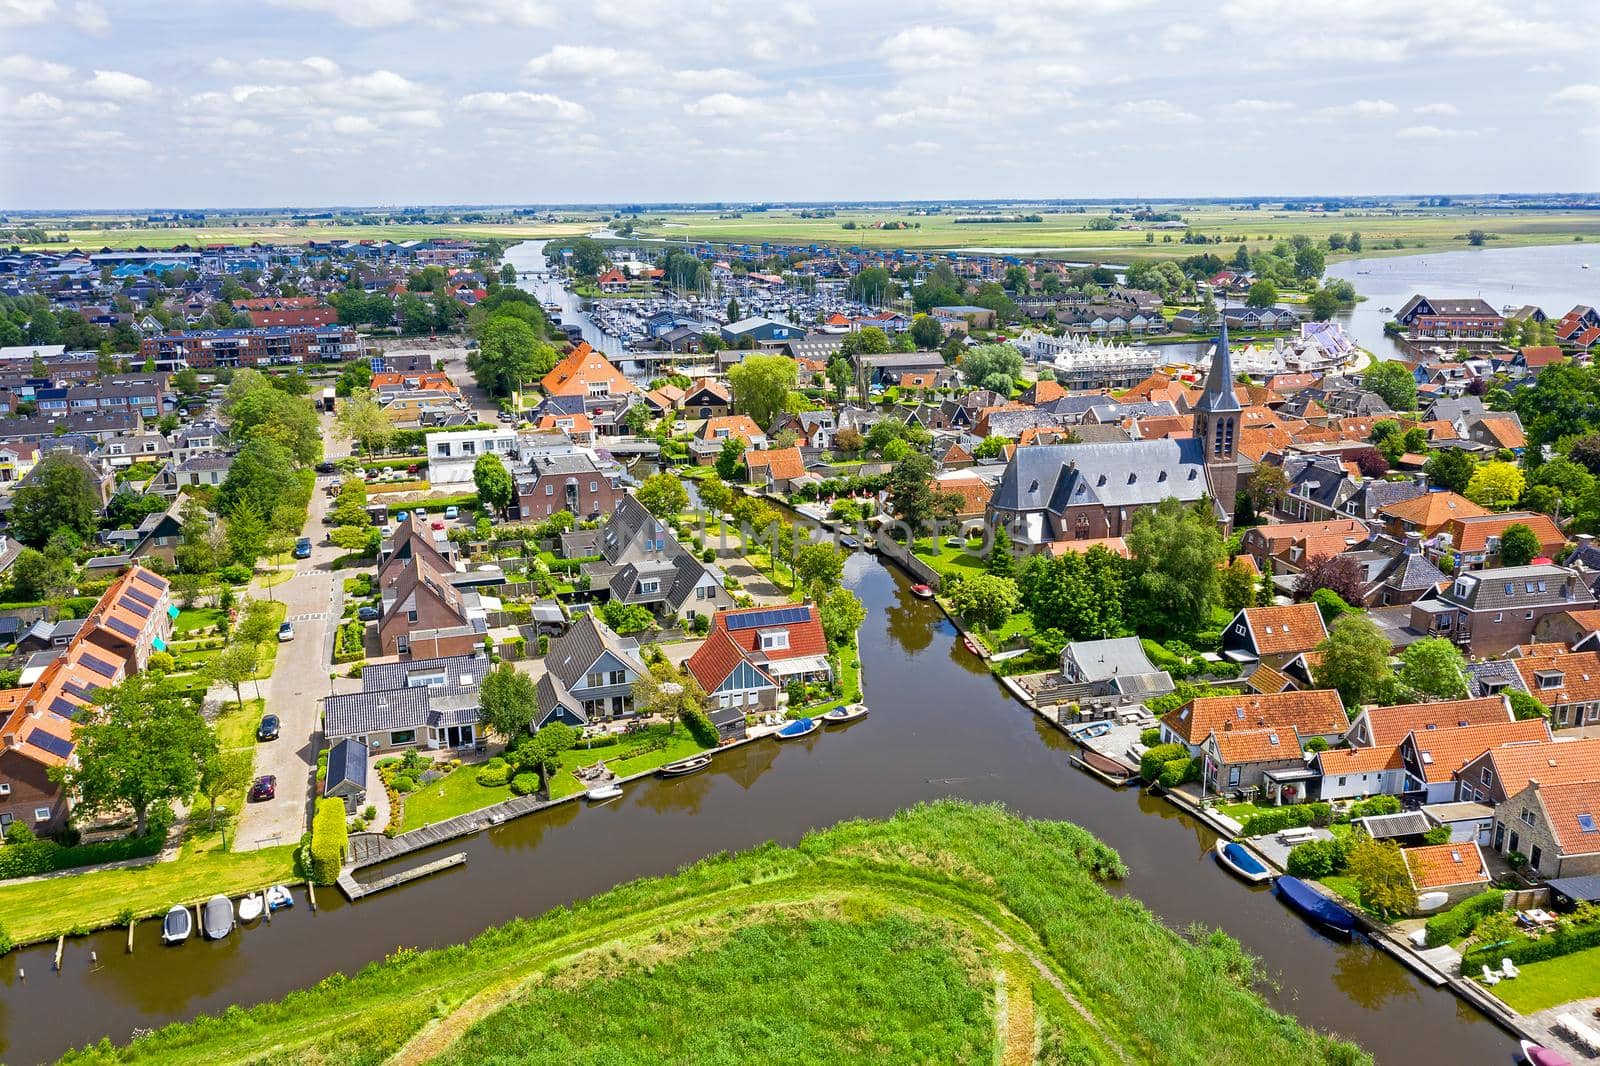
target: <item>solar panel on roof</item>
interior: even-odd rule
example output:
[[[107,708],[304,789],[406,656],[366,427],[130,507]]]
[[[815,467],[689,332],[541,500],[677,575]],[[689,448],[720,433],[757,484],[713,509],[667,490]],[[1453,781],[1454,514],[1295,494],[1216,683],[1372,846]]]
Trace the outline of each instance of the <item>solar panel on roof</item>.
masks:
[[[134,579],[158,591],[164,591],[168,586],[168,581],[146,570],[140,569],[134,572]]]
[[[741,630],[793,623],[809,619],[809,609],[802,607],[784,607],[748,613],[727,619],[726,627],[730,630]]]
[[[27,738],[27,742],[50,753],[62,758],[68,757],[71,753],[74,746],[72,742],[39,729],[34,729]]]
[[[108,617],[106,621],[107,626],[122,635],[137,640],[140,631],[131,624],[118,617]]]
[[[83,710],[77,705],[62,697],[56,696],[49,705],[49,710],[56,714],[69,719],[73,718]]]
[[[146,608],[145,615],[156,606],[156,599],[136,589],[129,589],[126,595],[118,600],[121,605],[137,610],[136,604]]]
[[[108,678],[114,677],[116,670],[113,666],[91,654],[84,653],[81,657],[81,662],[96,672]]]

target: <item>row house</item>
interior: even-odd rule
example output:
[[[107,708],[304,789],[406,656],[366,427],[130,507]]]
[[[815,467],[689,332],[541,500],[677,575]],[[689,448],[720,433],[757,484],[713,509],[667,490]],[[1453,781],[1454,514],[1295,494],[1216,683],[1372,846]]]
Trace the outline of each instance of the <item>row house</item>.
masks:
[[[196,368],[234,368],[242,366],[297,365],[320,361],[335,362],[355,358],[360,352],[359,337],[350,326],[333,325],[318,327],[275,327],[176,332],[146,337],[140,343],[140,357],[167,369]]]
[[[1600,875],[1600,769],[1588,780],[1546,784],[1541,775],[1530,779],[1525,787],[1495,808],[1493,849],[1502,854],[1520,853],[1528,859],[1528,871],[1539,877],[1553,880]]]
[[[1450,638],[1472,657],[1499,656],[1515,646],[1531,642],[1539,621],[1546,616],[1594,607],[1596,600],[1589,586],[1572,570],[1552,564],[1536,564],[1531,566],[1487,569],[1457,576],[1450,586],[1433,597],[1422,598],[1411,605],[1410,626],[1418,634]]]

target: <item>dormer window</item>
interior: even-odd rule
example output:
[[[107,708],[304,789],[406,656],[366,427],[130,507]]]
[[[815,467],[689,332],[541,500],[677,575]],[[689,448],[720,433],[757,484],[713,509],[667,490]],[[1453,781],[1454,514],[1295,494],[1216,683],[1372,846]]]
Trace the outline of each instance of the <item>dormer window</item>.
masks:
[[[761,647],[763,651],[778,650],[787,650],[789,646],[789,632],[785,629],[778,629],[774,630],[765,630],[760,633]]]

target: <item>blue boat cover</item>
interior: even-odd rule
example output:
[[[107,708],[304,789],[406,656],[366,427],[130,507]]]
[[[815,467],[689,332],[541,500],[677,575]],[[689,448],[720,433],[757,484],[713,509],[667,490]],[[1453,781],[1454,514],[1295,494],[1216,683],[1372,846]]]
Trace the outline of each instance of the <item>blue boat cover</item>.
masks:
[[[1236,843],[1230,843],[1224,846],[1224,852],[1230,862],[1247,873],[1253,875],[1259,875],[1267,872],[1266,866],[1247,850]]]
[[[1276,883],[1281,896],[1292,906],[1311,919],[1343,932],[1349,932],[1354,928],[1355,920],[1351,912],[1339,904],[1321,894],[1301,880],[1291,876],[1280,876]]]

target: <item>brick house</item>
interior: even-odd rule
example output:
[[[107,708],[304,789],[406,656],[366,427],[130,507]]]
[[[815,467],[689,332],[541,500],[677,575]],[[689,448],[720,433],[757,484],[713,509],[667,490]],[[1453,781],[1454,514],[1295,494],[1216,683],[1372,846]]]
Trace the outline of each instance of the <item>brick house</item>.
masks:
[[[818,609],[814,604],[797,605],[722,611],[713,616],[713,628],[705,641],[684,664],[707,695],[708,704],[715,710],[775,710],[779,691],[791,681],[828,681],[833,675]]]
[[[1551,736],[1547,723],[1541,718],[1435,731],[1413,731],[1400,743],[1400,753],[1406,778],[1404,797],[1426,803],[1449,802],[1455,798],[1456,788],[1455,773],[1490,749],[1507,745],[1549,743]]]
[[[1548,785],[1600,779],[1600,737],[1549,744],[1522,744],[1491,749],[1467,763],[1455,773],[1457,800],[1482,803],[1495,806],[1521,791],[1535,778]]]
[[[1495,807],[1493,849],[1500,854],[1520,852],[1529,858],[1529,871],[1546,879],[1600,874],[1600,779],[1549,785],[1533,778],[1523,789]]]
[[[1403,849],[1402,854],[1413,887],[1417,893],[1444,892],[1451,905],[1482,890],[1492,880],[1477,842],[1451,842]]]
[[[515,478],[518,514],[524,520],[546,518],[559,511],[568,511],[581,520],[590,520],[612,513],[626,494],[617,481],[600,470],[588,452],[574,452],[566,454],[543,455],[530,459],[528,473],[519,473]]]
[[[1215,731],[1275,730],[1295,733],[1300,744],[1315,736],[1320,736],[1332,743],[1338,740],[1349,723],[1337,692],[1330,690],[1310,690],[1270,694],[1199,697],[1169,712],[1160,720],[1162,743],[1183,743],[1193,755],[1199,755],[1208,736]]]
[[[1517,567],[1486,569],[1458,576],[1446,591],[1411,604],[1410,627],[1423,635],[1448,637],[1474,657],[1498,656],[1516,645],[1530,643],[1540,619],[1550,615],[1593,607],[1596,597],[1576,572],[1551,563]]]
[[[418,656],[431,658],[470,655],[481,650],[487,629],[487,616],[477,592],[452,585],[455,568],[434,546],[427,533],[426,519],[411,517],[396,534],[396,547],[379,568],[380,612],[378,630],[381,655]]]
[[[579,616],[566,633],[552,641],[545,659],[545,672],[537,684],[538,717],[534,720],[536,729],[556,720],[575,727],[633,713],[633,685],[649,671],[641,658],[637,641],[619,635],[591,613]]]

